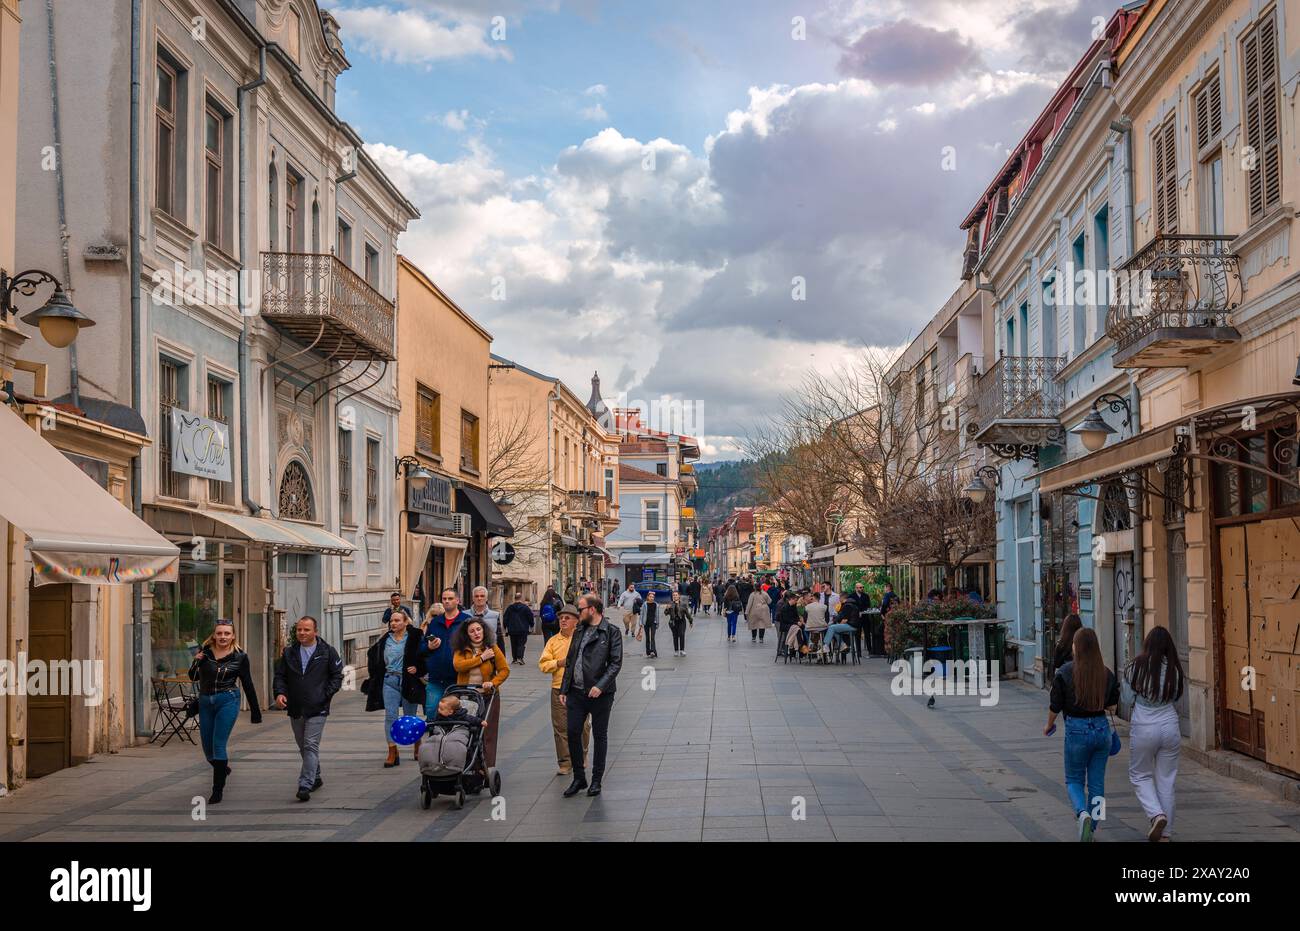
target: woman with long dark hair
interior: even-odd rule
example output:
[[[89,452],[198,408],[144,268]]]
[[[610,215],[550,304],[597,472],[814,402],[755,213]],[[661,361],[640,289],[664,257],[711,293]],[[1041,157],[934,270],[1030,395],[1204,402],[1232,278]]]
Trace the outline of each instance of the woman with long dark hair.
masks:
[[[1079,841],[1091,842],[1097,822],[1105,818],[1104,784],[1105,770],[1110,751],[1112,730],[1107,716],[1119,702],[1119,685],[1115,674],[1104,665],[1095,631],[1085,626],[1072,637],[1072,659],[1056,671],[1051,690],[1050,709],[1044,734],[1048,736],[1054,732],[1057,714],[1065,714],[1064,764],[1067,792],[1076,814]]]
[[[1072,643],[1074,635],[1081,629],[1082,625],[1079,615],[1071,613],[1065,618],[1058,634],[1057,644],[1053,659],[1053,670],[1059,669],[1072,659]]]
[[[723,598],[727,624],[728,642],[735,642],[738,618],[744,607],[737,585],[733,582],[727,586]]]
[[[198,710],[201,739],[205,756],[213,770],[213,787],[208,803],[221,803],[227,778],[231,771],[228,761],[227,742],[239,714],[241,683],[250,707],[251,723],[261,723],[262,715],[252,678],[250,660],[237,642],[232,621],[220,618],[215,624],[213,632],[204,642],[194,657],[188,673],[190,680],[199,682]]]
[[[1168,839],[1174,816],[1174,792],[1180,755],[1181,739],[1176,705],[1185,688],[1185,678],[1172,636],[1165,627],[1156,626],[1146,636],[1141,652],[1131,663],[1125,681],[1134,693],[1131,738],[1129,776],[1139,802],[1149,820],[1148,841],[1155,842]]]
[[[484,735],[484,764],[490,767],[496,766],[496,751],[500,717],[500,687],[510,674],[510,668],[496,643],[491,629],[477,617],[458,627],[452,634],[453,666],[456,672],[458,685],[475,685],[485,694],[495,693],[486,720]]]

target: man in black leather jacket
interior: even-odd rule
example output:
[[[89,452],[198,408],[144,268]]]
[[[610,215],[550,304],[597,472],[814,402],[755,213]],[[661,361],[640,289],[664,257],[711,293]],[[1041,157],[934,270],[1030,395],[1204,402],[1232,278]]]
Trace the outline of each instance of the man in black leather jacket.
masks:
[[[622,664],[622,634],[603,617],[603,602],[588,594],[580,610],[566,605],[565,612],[578,612],[580,625],[572,635],[560,691],[560,699],[567,709],[567,729],[574,778],[563,794],[571,798],[585,787],[589,796],[599,796],[606,760],[608,725],[616,687],[616,679]],[[584,725],[589,714],[591,718],[592,750],[592,778],[589,789],[585,773],[585,758],[581,750]]]

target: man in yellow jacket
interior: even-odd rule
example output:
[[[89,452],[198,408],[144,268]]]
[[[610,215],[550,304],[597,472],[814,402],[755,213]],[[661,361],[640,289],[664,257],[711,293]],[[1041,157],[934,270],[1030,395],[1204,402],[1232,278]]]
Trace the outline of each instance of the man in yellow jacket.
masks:
[[[559,612],[560,632],[548,640],[539,659],[539,670],[552,675],[551,703],[551,714],[558,766],[558,775],[571,775],[571,762],[567,734],[567,710],[560,700],[560,687],[563,679],[566,660],[570,646],[570,639],[577,625],[579,613],[573,605],[565,604]],[[591,724],[588,718],[583,733],[583,748],[584,756],[589,744]]]

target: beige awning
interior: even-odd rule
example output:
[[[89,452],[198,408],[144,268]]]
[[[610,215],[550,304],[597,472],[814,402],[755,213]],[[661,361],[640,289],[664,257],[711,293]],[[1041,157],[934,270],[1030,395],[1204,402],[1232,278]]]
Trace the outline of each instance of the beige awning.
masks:
[[[834,558],[834,564],[838,567],[861,567],[883,565],[885,561],[879,552],[856,548],[837,553]]]
[[[1037,473],[1040,494],[1091,483],[1097,480],[1170,457],[1175,444],[1177,426],[1185,421],[1176,421],[1127,439],[1088,455],[1042,471]]]
[[[179,549],[157,533],[43,438],[6,405],[0,404],[0,441],[4,466],[0,473],[0,514],[28,537],[36,585],[61,583],[106,584],[176,580]]]
[[[197,512],[202,516],[226,527],[253,543],[285,551],[312,552],[327,555],[348,555],[355,551],[355,546],[346,540],[315,525],[294,521],[256,517],[242,513],[214,510],[205,510]]]

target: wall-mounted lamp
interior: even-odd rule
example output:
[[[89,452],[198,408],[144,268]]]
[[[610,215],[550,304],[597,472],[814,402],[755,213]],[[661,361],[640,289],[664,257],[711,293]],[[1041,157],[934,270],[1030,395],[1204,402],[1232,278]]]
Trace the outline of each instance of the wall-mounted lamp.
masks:
[[[1090,412],[1081,423],[1069,431],[1079,437],[1088,452],[1094,452],[1102,448],[1106,443],[1108,438],[1118,432],[1107,424],[1100,414],[1099,405],[1106,402],[1112,412],[1125,411],[1123,426],[1127,428],[1131,423],[1131,406],[1129,400],[1120,395],[1111,393],[1100,395],[1093,403]]]
[[[22,272],[12,277],[0,269],[0,321],[4,321],[9,315],[16,313],[13,303],[14,292],[27,296],[33,295],[41,284],[54,284],[54,291],[43,306],[21,317],[22,321],[39,328],[43,338],[54,348],[65,348],[74,342],[81,328],[93,326],[95,322],[76,309],[67,296],[59,280],[47,272],[33,269]]]
[[[404,466],[407,480],[415,491],[422,491],[434,475],[422,466],[414,456],[405,456],[396,460],[395,476],[401,476]]]
[[[984,481],[984,477],[988,476],[994,488],[1001,487],[1001,469],[991,466],[981,466],[976,472],[971,482],[962,489],[962,495],[976,505],[980,505],[986,500],[991,489],[989,485]]]

